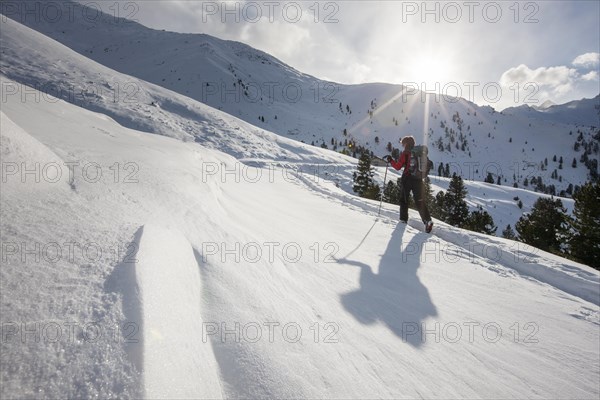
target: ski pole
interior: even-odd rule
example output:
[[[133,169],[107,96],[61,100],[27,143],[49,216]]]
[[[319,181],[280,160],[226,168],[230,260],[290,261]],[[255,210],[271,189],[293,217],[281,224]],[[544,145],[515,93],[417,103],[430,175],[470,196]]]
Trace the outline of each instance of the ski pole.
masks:
[[[389,161],[386,161],[386,169],[384,175],[384,180],[383,185],[382,192],[380,196],[380,203],[378,212],[378,216],[380,216],[380,213],[382,204],[383,196],[383,191],[384,193],[386,183]]]

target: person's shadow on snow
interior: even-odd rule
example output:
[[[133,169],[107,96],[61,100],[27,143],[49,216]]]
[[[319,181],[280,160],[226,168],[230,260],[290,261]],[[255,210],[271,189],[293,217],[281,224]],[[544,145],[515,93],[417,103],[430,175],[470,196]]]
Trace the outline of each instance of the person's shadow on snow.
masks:
[[[384,254],[381,258],[378,273],[374,274],[370,265],[347,259],[339,259],[339,263],[360,267],[360,289],[341,295],[341,301],[344,307],[359,321],[364,324],[372,324],[379,320],[404,341],[416,347],[420,347],[423,343],[421,332],[422,323],[425,318],[437,315],[436,307],[432,302],[427,289],[419,280],[417,273],[420,262],[423,245],[429,235],[419,232],[403,247],[402,242],[402,237],[407,225],[400,223],[394,230]]]

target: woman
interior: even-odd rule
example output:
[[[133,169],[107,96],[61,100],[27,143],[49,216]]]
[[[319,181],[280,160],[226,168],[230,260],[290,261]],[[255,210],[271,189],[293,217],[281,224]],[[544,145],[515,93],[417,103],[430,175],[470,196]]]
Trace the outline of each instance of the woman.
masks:
[[[425,229],[427,233],[431,232],[433,225],[427,205],[424,199],[424,184],[422,179],[416,172],[417,160],[412,151],[415,145],[414,137],[410,136],[404,136],[401,141],[404,149],[398,160],[394,160],[391,156],[387,156],[386,158],[396,170],[404,169],[401,180],[400,188],[401,192],[400,197],[400,221],[407,224],[408,216],[408,198],[412,190],[414,200],[422,220],[425,225]]]

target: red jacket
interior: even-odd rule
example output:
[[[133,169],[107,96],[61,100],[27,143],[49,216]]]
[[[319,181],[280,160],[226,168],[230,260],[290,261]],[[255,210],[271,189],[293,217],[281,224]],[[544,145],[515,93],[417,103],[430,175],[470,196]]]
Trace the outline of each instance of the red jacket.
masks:
[[[407,150],[402,152],[398,160],[393,160],[393,158],[390,162],[393,168],[397,169],[395,170],[401,170],[404,166],[403,176],[408,175],[409,175],[410,162],[411,156],[411,152]]]

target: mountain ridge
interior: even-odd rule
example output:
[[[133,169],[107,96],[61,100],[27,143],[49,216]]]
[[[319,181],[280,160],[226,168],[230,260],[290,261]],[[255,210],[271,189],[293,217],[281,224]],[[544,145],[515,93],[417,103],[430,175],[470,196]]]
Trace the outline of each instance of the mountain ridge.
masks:
[[[597,398],[599,393],[600,271],[519,242],[460,229],[437,220],[432,234],[425,233],[417,212],[409,210],[409,224],[398,223],[398,206],[358,197],[351,192],[357,159],[305,142],[321,129],[323,139],[345,138],[383,153],[385,141],[414,130],[428,143],[438,166],[440,158],[464,173],[469,208],[485,207],[500,227],[511,224],[538,199],[552,196],[474,179],[487,167],[501,178],[503,169],[527,178],[539,174],[540,159],[531,156],[577,143],[594,157],[591,129],[506,115],[461,100],[442,106],[432,97],[408,96],[402,87],[380,84],[344,88],[345,104],[303,103],[275,102],[280,118],[248,121],[160,85],[110,68],[37,31],[10,19],[0,18],[1,153],[3,170],[1,220],[0,317],[2,324],[0,390],[1,398],[523,398]],[[570,156],[584,154],[575,150],[564,154],[564,181],[581,182],[583,171],[569,166]],[[378,166],[373,172],[377,182],[398,180],[398,172]],[[211,68],[223,67],[219,76],[242,76],[242,70],[215,61]],[[433,191],[447,190],[449,179],[431,174]],[[267,128],[293,126],[294,134]],[[572,213],[574,201],[563,197],[564,206]],[[225,102],[234,112],[247,104]],[[327,133],[323,127],[338,131],[340,123],[348,133]],[[563,162],[548,160],[548,172]],[[154,49],[166,58],[164,47]],[[522,171],[524,161],[534,166]]]
[[[270,55],[240,42],[222,40],[205,34],[188,34],[159,31],[101,13],[95,24],[76,18],[65,28],[58,24],[25,20],[29,26],[65,44],[81,54],[113,69],[163,87],[242,119],[249,123],[294,140],[356,155],[356,150],[369,150],[380,156],[387,153],[389,146],[397,149],[400,136],[412,133],[420,143],[428,143],[436,172],[441,163],[450,165],[452,170],[469,179],[484,181],[491,171],[495,182],[522,187],[533,177],[544,182],[533,189],[569,197],[572,188],[598,176],[598,115],[594,107],[600,98],[592,99],[577,111],[551,106],[543,113],[524,107],[528,112],[510,109],[499,112],[488,106],[479,106],[466,99],[423,93],[414,87],[382,83],[344,85],[320,80],[296,70]],[[571,162],[575,157],[580,165],[573,171],[547,165],[556,154]],[[494,160],[498,165],[492,169],[485,167],[489,160]],[[574,150],[580,132],[583,136],[578,151]],[[510,142],[510,145],[499,144],[498,140]],[[479,168],[469,170],[474,162]],[[19,14],[9,16],[19,20]]]

